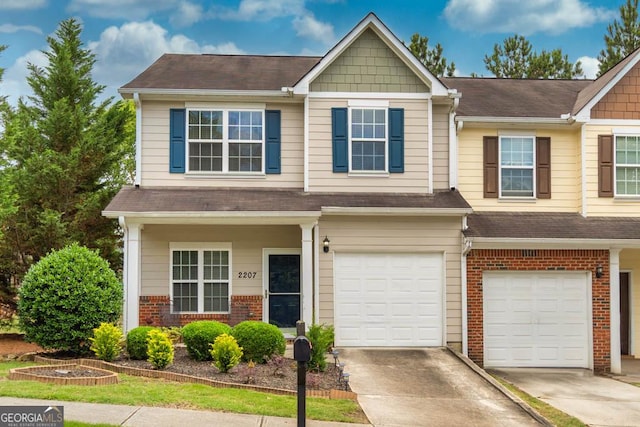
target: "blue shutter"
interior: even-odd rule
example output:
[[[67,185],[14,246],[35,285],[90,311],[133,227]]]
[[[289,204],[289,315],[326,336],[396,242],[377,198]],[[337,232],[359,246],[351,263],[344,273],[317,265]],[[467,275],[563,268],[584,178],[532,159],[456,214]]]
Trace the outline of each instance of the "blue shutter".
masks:
[[[400,108],[389,108],[389,173],[404,173],[404,109]]]
[[[281,174],[281,112],[278,110],[266,110],[265,115],[266,128],[265,131],[266,138],[265,149],[265,172],[268,174]]]
[[[347,108],[332,108],[332,142],[333,164],[333,172],[348,172],[348,152],[347,115]]]
[[[185,117],[185,109],[170,109],[170,148],[169,173],[185,173],[185,130],[186,126]]]

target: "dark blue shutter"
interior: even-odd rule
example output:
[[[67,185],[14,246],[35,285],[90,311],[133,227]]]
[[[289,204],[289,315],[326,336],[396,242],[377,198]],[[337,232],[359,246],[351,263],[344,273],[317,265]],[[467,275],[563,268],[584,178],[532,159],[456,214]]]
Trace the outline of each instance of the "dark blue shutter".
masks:
[[[400,108],[389,108],[389,173],[404,173],[404,109]]]
[[[265,113],[265,120],[266,124],[265,129],[266,140],[265,147],[265,172],[268,174],[281,174],[281,112],[278,110],[267,110]]]
[[[170,148],[169,173],[185,173],[185,130],[186,126],[185,109],[170,109]]]
[[[332,142],[333,164],[333,172],[348,172],[348,144],[347,121],[347,108],[332,108]]]

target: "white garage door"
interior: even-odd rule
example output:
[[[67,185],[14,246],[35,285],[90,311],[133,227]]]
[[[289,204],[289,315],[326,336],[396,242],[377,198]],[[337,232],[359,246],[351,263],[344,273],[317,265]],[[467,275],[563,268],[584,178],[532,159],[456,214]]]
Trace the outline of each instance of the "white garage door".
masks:
[[[589,314],[590,310],[587,273],[576,272],[524,272],[494,273],[483,274],[484,338],[484,367],[589,367]]]
[[[335,322],[336,344],[340,346],[399,346],[439,346],[443,344],[443,254],[360,254],[336,254],[334,262],[335,285]]]

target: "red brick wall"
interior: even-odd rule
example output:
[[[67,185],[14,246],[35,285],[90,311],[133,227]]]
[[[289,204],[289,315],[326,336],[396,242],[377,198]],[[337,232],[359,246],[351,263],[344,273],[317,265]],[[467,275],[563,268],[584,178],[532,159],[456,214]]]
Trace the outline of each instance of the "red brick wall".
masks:
[[[471,251],[467,257],[467,281],[468,345],[469,357],[482,367],[483,361],[483,304],[482,275],[484,271],[499,271],[504,270],[527,271],[595,271],[595,267],[599,264],[603,265],[604,273],[603,278],[597,278],[592,274],[593,352],[594,370],[600,372],[610,371],[610,327],[609,304],[609,251],[605,250],[514,250],[483,249]]]
[[[173,326],[184,325],[193,321],[200,320],[214,320],[234,325],[245,320],[262,320],[262,295],[242,296],[231,295],[231,308],[230,313],[220,314],[206,313],[208,314],[174,314],[170,313],[170,300],[169,296],[141,296],[139,299],[139,325],[165,326]]]

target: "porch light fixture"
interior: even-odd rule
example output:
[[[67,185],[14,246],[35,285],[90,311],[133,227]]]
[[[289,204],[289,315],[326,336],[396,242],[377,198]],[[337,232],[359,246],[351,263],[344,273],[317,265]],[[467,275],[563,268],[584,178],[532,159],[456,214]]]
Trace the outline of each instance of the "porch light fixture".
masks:
[[[596,279],[597,278],[602,278],[604,274],[602,265],[600,264],[598,264],[595,270]]]
[[[329,246],[330,242],[327,236],[326,235],[323,241],[323,251],[324,253],[328,253],[329,251]]]

